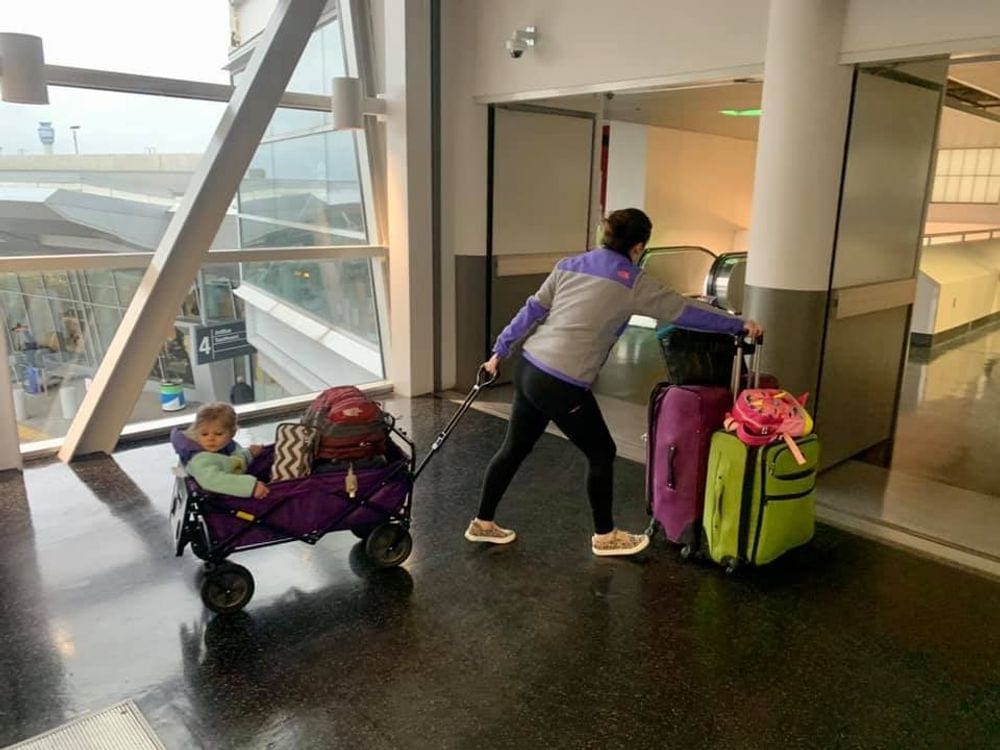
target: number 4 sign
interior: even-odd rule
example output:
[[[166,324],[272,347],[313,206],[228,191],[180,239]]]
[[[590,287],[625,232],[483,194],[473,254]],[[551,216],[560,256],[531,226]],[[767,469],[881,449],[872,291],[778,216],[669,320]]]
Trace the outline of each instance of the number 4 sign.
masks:
[[[195,338],[197,342],[196,363],[200,365],[229,359],[254,353],[255,349],[248,343],[246,329],[244,320],[207,326],[200,326],[195,329]]]

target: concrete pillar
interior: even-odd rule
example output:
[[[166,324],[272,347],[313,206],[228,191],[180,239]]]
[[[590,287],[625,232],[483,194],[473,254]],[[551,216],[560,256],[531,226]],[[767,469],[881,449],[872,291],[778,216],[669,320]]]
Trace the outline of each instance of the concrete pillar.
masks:
[[[394,0],[385,6],[387,185],[389,267],[390,333],[391,345],[389,376],[397,393],[406,397],[432,392],[434,387],[434,300],[435,286],[432,241],[432,226],[430,28],[431,16],[429,0]]]
[[[818,379],[850,109],[853,67],[838,64],[846,4],[845,0],[772,0],[770,6],[759,139],[758,143],[747,276],[747,315],[764,323],[770,334],[763,363],[790,389],[816,391]]]

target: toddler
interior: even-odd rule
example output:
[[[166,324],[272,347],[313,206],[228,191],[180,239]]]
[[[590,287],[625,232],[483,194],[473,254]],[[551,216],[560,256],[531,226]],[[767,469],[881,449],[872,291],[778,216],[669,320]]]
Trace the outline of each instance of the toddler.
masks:
[[[204,489],[210,492],[235,496],[261,498],[268,494],[267,485],[246,473],[251,460],[261,452],[261,445],[251,445],[247,450],[233,440],[237,426],[236,414],[231,405],[224,403],[211,403],[203,406],[198,410],[194,424],[185,431],[175,428],[171,436],[171,441],[189,475]]]

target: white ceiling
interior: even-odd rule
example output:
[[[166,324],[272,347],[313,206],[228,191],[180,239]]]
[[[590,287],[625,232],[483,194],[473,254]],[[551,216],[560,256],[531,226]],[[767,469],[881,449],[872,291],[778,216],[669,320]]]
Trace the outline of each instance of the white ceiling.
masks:
[[[949,77],[971,86],[988,92],[1000,97],[1000,62],[985,62],[981,63],[952,64],[949,69]]]
[[[604,98],[604,117],[608,120],[623,121],[654,126],[708,133],[746,140],[756,140],[759,119],[755,117],[733,117],[720,114],[719,109],[752,109],[760,107],[762,85],[758,83],[742,83],[629,93],[616,93],[610,99],[600,94],[571,96],[536,100],[530,104],[588,112],[598,111],[600,98]]]
[[[753,117],[733,117],[720,114],[720,110],[729,109],[741,110],[759,108],[761,103],[762,83],[750,82],[632,93],[618,93],[605,100],[605,119],[706,133],[746,140],[756,140],[760,119]],[[949,73],[950,77],[1000,96],[1000,62],[952,64]],[[600,94],[543,100],[537,103],[563,108],[593,111]],[[946,116],[942,124],[943,131],[951,130],[958,118]],[[991,130],[997,128],[997,124],[977,117],[975,125],[981,124]],[[947,132],[942,132],[944,145],[953,140]]]
[[[758,117],[734,117],[720,114],[720,110],[740,110],[760,108],[762,83],[742,83],[717,86],[639,93],[617,94],[605,104],[605,118],[611,120],[618,120],[662,127],[707,133],[746,140],[756,140],[759,121]]]

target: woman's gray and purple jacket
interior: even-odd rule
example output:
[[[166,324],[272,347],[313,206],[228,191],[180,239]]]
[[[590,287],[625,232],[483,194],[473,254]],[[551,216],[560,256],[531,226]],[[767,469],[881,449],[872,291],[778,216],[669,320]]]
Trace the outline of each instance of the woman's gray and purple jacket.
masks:
[[[631,316],[637,314],[657,318],[661,324],[671,323],[680,327],[704,331],[738,334],[743,330],[743,321],[724,311],[691,299],[664,287],[619,253],[603,247],[561,260],[536,293],[525,304],[496,340],[493,352],[506,358],[515,344],[526,337],[522,352],[525,359],[543,371],[565,382],[586,388],[591,386],[615,342],[625,329]]]

